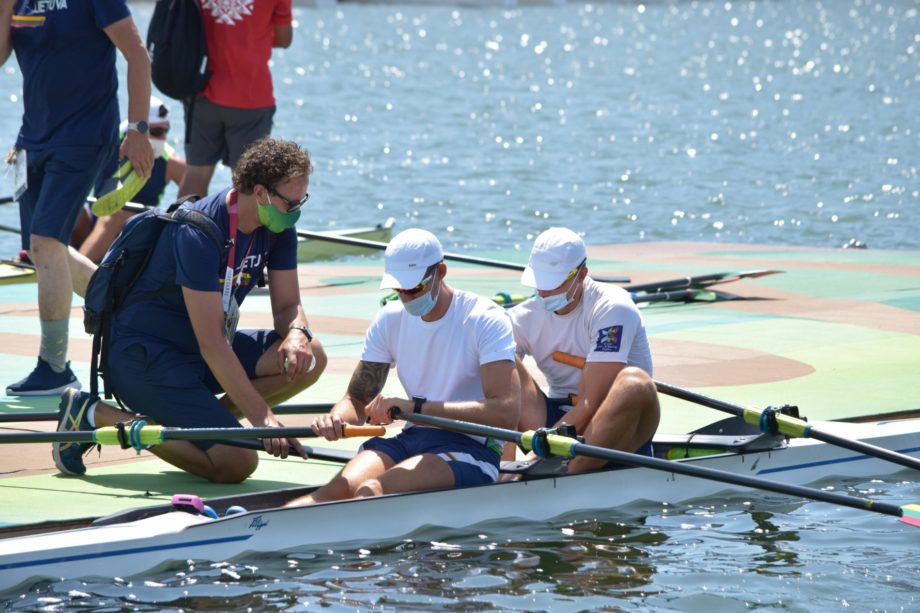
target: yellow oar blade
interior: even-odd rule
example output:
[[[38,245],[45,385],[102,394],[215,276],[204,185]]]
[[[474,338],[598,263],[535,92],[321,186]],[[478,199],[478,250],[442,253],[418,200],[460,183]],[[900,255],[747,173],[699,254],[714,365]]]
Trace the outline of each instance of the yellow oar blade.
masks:
[[[123,208],[143,187],[147,180],[139,177],[131,165],[130,161],[126,161],[119,169],[116,174],[117,177],[124,177],[123,181],[119,182],[116,188],[97,199],[92,205],[92,212],[98,217],[110,216]]]

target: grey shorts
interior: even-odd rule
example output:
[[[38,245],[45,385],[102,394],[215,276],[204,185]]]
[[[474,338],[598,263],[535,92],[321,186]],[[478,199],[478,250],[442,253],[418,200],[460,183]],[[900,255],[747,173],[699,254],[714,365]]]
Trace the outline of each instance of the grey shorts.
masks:
[[[237,162],[245,149],[258,139],[270,135],[275,111],[275,106],[252,109],[233,108],[215,104],[205,97],[200,96],[195,99],[192,115],[190,142],[186,144],[186,157],[189,165],[204,166],[213,166],[219,161],[232,168]]]

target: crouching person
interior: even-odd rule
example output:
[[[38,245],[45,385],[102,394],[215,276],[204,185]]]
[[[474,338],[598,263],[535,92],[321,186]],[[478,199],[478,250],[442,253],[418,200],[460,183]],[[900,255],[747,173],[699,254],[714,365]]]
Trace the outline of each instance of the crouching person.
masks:
[[[216,240],[195,223],[166,223],[150,254],[149,262],[112,318],[109,345],[101,365],[115,394],[130,411],[125,411],[71,388],[62,395],[58,431],[85,430],[126,421],[140,415],[151,422],[174,427],[242,427],[237,418],[244,417],[255,427],[281,426],[270,408],[314,384],[327,365],[321,342],[314,338],[300,300],[296,256],[297,235],[294,226],[305,202],[312,165],[307,152],[292,142],[265,138],[251,145],[234,169],[232,187],[182,206],[207,216],[217,230]],[[170,441],[151,448],[151,452],[175,466],[215,482],[240,482],[258,467],[257,451],[204,441]],[[272,329],[236,330],[239,304],[265,275],[266,266],[273,318]],[[88,443],[55,443],[52,450],[55,463],[64,474],[81,475],[86,471],[82,456],[92,445]],[[283,458],[291,447],[305,458],[300,442],[282,437],[264,440],[264,450]],[[73,275],[93,265],[71,250]]]

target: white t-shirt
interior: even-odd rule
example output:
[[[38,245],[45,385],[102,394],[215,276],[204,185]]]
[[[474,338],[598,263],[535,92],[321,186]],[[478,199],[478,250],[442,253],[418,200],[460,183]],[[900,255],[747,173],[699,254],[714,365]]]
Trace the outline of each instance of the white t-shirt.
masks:
[[[396,364],[398,376],[408,396],[422,396],[433,401],[460,401],[484,399],[480,369],[480,365],[503,360],[514,360],[514,341],[510,318],[504,309],[491,300],[466,292],[454,290],[453,298],[445,315],[437,321],[429,322],[408,314],[400,301],[390,302],[378,312],[367,333],[361,360],[370,362]]]
[[[584,280],[584,292],[578,305],[572,312],[562,315],[547,311],[530,299],[509,310],[512,321],[517,351],[521,356],[532,355],[550,387],[548,397],[561,398],[571,393],[577,393],[582,374],[582,370],[553,360],[552,353],[559,351],[585,358],[587,362],[618,362],[641,368],[652,376],[652,358],[642,315],[628,293],[620,287],[598,283],[589,277]]]

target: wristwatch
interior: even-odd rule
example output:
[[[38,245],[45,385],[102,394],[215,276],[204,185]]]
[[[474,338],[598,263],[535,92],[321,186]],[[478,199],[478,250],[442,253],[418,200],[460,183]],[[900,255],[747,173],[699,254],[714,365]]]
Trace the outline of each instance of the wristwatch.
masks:
[[[307,326],[303,325],[294,325],[289,328],[289,330],[298,330],[302,332],[307,338],[308,342],[312,342],[314,336],[311,330]]]
[[[147,134],[149,130],[149,126],[147,122],[142,120],[135,122],[129,122],[127,125],[127,130],[134,130],[142,134]]]
[[[412,400],[414,403],[413,413],[417,414],[421,414],[421,410],[423,405],[428,400],[422,396],[412,396]]]

